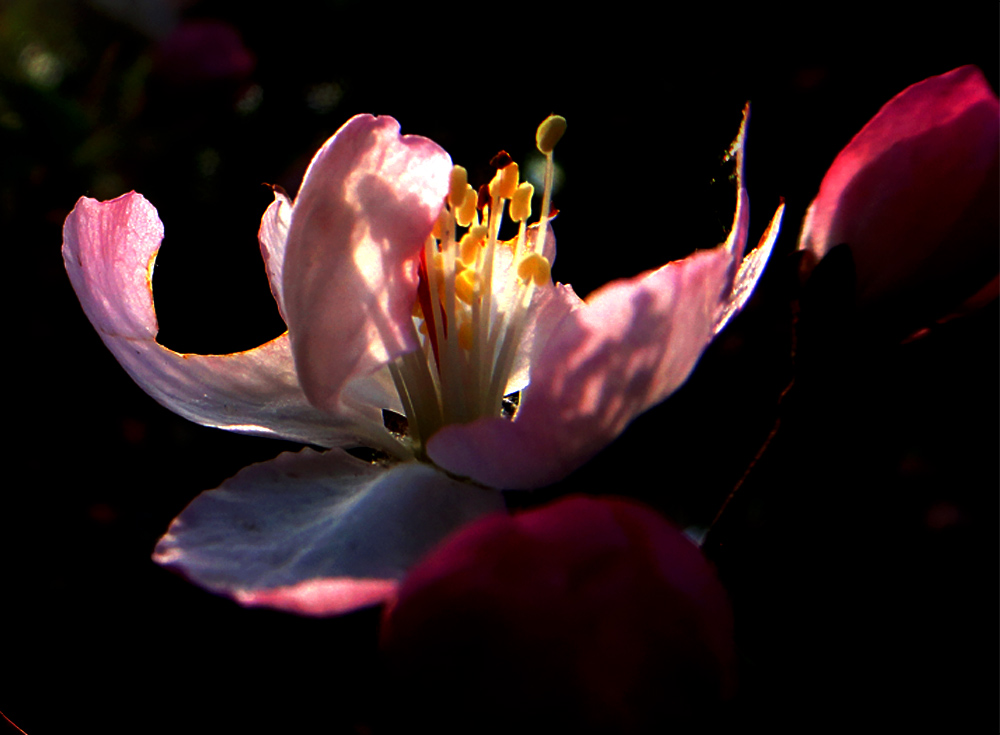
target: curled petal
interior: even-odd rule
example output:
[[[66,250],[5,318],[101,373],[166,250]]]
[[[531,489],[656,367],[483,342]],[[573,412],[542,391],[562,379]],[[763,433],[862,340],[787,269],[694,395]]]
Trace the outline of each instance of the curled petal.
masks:
[[[263,215],[258,237],[270,287],[282,317],[286,321],[283,296],[283,264],[292,209],[292,203],[283,191],[275,188],[273,201]]]
[[[717,318],[715,333],[720,332],[734,315],[738,313],[747,302],[764,270],[778,237],[785,206],[783,201],[774,214],[757,247],[743,258],[736,273],[729,298],[725,302]]]
[[[151,270],[164,233],[155,209],[142,196],[133,192],[106,203],[82,197],[65,222],[63,249],[64,264],[83,309],[109,349],[138,384],[158,402],[182,416],[200,424],[246,433],[275,436],[314,444],[330,446],[355,438],[365,418],[363,405],[354,419],[338,422],[309,404],[296,378],[287,334],[249,351],[226,355],[179,354],[156,343],[157,327],[151,285]],[[367,418],[381,426],[379,411],[369,406]]]
[[[537,487],[556,481],[579,466],[619,434],[634,417],[665,398],[684,382],[714,334],[730,272],[731,255],[724,245],[632,279],[613,282],[591,295],[586,305],[565,315],[545,346],[514,422],[486,418],[470,424],[446,426],[427,443],[430,457],[443,468],[491,486],[512,489]]]
[[[284,264],[284,302],[298,374],[307,395],[315,405],[337,411],[341,390],[351,379],[371,373],[398,355],[415,349],[411,312],[417,289],[416,259],[442,207],[449,185],[451,159],[438,145],[423,137],[399,135],[399,124],[391,118],[363,115],[352,118],[321,148],[312,161],[293,209]]]
[[[737,191],[737,202],[732,226],[724,246],[731,256],[729,285],[722,300],[722,307],[717,316],[714,333],[721,331],[731,318],[742,309],[752,292],[765,267],[778,236],[785,203],[779,206],[758,245],[750,254],[744,257],[749,231],[749,199],[744,182],[744,155],[746,132],[750,117],[750,106],[749,101],[744,108],[742,122],[737,136],[730,148],[730,153],[735,156],[735,171]]]
[[[746,132],[750,116],[750,107],[749,102],[745,105],[743,112],[743,118],[736,138],[730,147],[730,155],[735,155],[735,170],[737,193],[737,200],[733,223],[724,246],[732,256],[733,270],[732,274],[735,279],[737,264],[741,263],[746,246],[749,229],[749,201],[744,182],[744,155]]]
[[[411,461],[387,466],[362,461],[336,448],[323,454],[307,449],[297,453],[284,453],[272,461],[249,466],[216,489],[202,493],[175,519],[155,550],[154,559],[210,591],[235,597],[242,604],[271,606],[312,615],[335,614],[380,601],[393,592],[396,582],[418,558],[465,522],[505,507],[500,493],[456,481],[428,465]]]
[[[888,102],[840,152],[827,173],[803,223],[799,246],[821,258],[840,243],[849,245],[856,267],[858,305],[870,312],[886,312],[893,322],[933,317],[954,306],[988,282],[997,272],[997,209],[1000,150],[1000,103],[979,69],[967,65],[910,86]]]

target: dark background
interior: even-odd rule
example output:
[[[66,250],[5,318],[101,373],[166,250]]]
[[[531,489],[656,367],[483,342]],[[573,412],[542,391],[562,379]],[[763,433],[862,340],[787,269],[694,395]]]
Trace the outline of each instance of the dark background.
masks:
[[[716,530],[712,553],[735,606],[744,690],[724,715],[723,728],[807,732],[861,721],[894,729],[931,726],[966,733],[983,718],[995,726],[997,682],[997,306],[904,345],[856,339],[851,328],[823,331],[800,356],[796,386],[778,403],[792,376],[792,253],[801,217],[835,155],[888,98],[913,82],[967,63],[978,64],[997,89],[997,7],[972,12],[953,2],[933,15],[881,17],[830,4],[758,12],[751,7],[647,13],[620,2],[583,17],[569,6],[471,13],[459,26],[419,4],[398,8],[347,3],[286,3],[250,11],[243,3],[7,0],[0,5],[0,211],[7,271],[9,468],[0,501],[0,709],[31,735],[72,732],[87,725],[103,732],[351,732],[387,706],[375,656],[377,610],[327,621],[241,608],[195,588],[149,561],[153,544],[188,501],[246,466],[297,446],[198,427],[168,413],[130,381],[90,327],[65,276],[59,253],[61,223],[81,194],[106,199],[135,189],[156,205],[167,231],[154,279],[162,343],[178,351],[227,352],[253,347],[283,331],[259,258],[255,235],[273,183],[294,192],[313,151],[353,113],[392,114],[404,129],[439,141],[482,184],[490,158],[501,148],[526,163],[537,123],[553,111],[569,119],[569,131],[556,152],[566,180],[556,196],[559,257],[553,275],[584,295],[611,278],[628,276],[722,241],[732,218],[733,192],[721,163],[747,98],[753,101],[746,165],[754,242],[783,196],[788,204],[782,238],[751,306],[707,352],[691,381],[580,472],[524,503],[568,492],[621,493],[643,498],[684,525],[707,526],[781,416],[781,428]],[[169,45],[170,30],[197,19],[219,19],[239,33],[251,59],[230,58],[214,76]]]

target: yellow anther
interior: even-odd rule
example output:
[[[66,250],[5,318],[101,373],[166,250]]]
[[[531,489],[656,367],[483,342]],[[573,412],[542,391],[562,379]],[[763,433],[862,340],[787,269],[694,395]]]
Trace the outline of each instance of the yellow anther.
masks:
[[[510,209],[510,216],[514,221],[519,222],[526,220],[531,216],[531,201],[534,191],[533,185],[528,182],[523,182],[516,190],[511,200]]]
[[[456,164],[451,171],[449,192],[448,197],[448,202],[453,210],[457,209],[464,203],[468,184],[467,172],[465,168]]]
[[[462,202],[455,211],[455,217],[457,222],[460,226],[467,227],[473,222],[476,214],[478,201],[478,195],[476,191],[472,186],[467,184]]]
[[[497,171],[489,186],[490,195],[495,199],[499,198],[506,199],[512,198],[518,185],[519,175],[518,165],[513,162],[503,168]]]
[[[538,285],[544,285],[549,282],[551,275],[551,267],[548,259],[541,255],[533,252],[526,255],[520,262],[518,266],[518,276],[526,283],[532,280]]]
[[[464,269],[455,277],[455,293],[458,298],[465,303],[471,304],[476,295],[480,282],[480,278],[474,269]]]
[[[565,118],[557,115],[549,115],[539,126],[536,132],[536,144],[539,151],[547,155],[551,154],[554,148],[565,132],[567,125]]]
[[[519,181],[519,168],[517,162],[511,162],[509,165],[500,170],[501,179],[500,196],[506,199],[511,199],[514,195],[517,189]]]
[[[446,234],[452,227],[451,225],[452,217],[446,208],[442,208],[435,223],[432,234],[436,239],[440,241],[444,240]]]
[[[461,322],[459,325],[458,334],[458,341],[461,348],[467,351],[471,350],[474,342],[474,334],[471,322],[466,320]]]
[[[483,225],[477,225],[470,228],[462,238],[459,245],[459,258],[465,264],[470,266],[474,264],[477,258],[479,249],[482,245],[488,233],[488,228]]]
[[[414,302],[412,310],[411,309],[413,318],[423,319],[424,317],[423,312],[420,301],[419,299]]]

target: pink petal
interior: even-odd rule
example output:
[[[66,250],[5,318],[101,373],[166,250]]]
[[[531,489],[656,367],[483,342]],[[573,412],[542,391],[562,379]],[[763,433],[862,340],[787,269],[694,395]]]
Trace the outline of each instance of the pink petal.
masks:
[[[427,444],[431,459],[448,471],[494,487],[513,489],[537,487],[555,482],[586,461],[619,434],[634,417],[665,398],[684,382],[714,334],[722,295],[729,277],[731,256],[723,245],[633,279],[617,281],[592,294],[585,306],[565,315],[534,368],[515,421],[485,418],[471,424],[444,426]]]
[[[270,287],[282,317],[287,322],[285,315],[283,293],[283,269],[288,232],[292,210],[292,203],[282,191],[274,189],[274,200],[268,207],[263,216],[258,235],[261,250]]]
[[[321,454],[307,448],[299,453],[285,453],[271,461],[247,467],[215,489],[201,493],[174,521],[155,549],[154,559],[210,591],[234,597],[243,604],[269,606],[313,615],[335,614],[384,599],[411,564],[451,532],[470,520],[505,507],[500,493],[456,481],[426,464],[408,461],[387,466],[365,462],[337,449]]]
[[[321,445],[345,444],[358,435],[360,425],[368,421],[381,432],[380,409],[355,405],[351,414],[338,421],[309,405],[297,381],[287,334],[254,349],[230,355],[196,355],[175,353],[155,342],[158,329],[151,290],[151,271],[164,231],[155,209],[140,194],[130,193],[106,203],[82,197],[64,224],[63,260],[71,281],[86,314],[109,349],[138,384],[162,405],[197,423],[245,433],[269,435]]]
[[[735,155],[735,171],[737,187],[737,202],[732,226],[724,246],[732,255],[730,286],[717,320],[714,332],[719,333],[732,317],[741,310],[750,296],[767,263],[780,231],[780,226],[784,210],[784,201],[777,209],[756,248],[744,257],[749,231],[749,198],[744,184],[745,172],[744,156],[746,133],[750,117],[750,105],[748,101],[743,112],[743,119],[736,139],[730,149],[730,153]]]
[[[400,136],[398,123],[391,118],[363,115],[352,118],[321,148],[311,163],[294,206],[284,264],[284,301],[298,374],[307,395],[315,405],[336,410],[341,390],[353,378],[369,374],[395,357],[413,349],[411,309],[416,298],[417,277],[415,260],[441,209],[448,189],[451,160],[433,141],[417,136]]]
[[[511,372],[505,392],[521,391],[529,382],[531,365],[537,362],[551,334],[558,326],[564,316],[584,304],[568,284],[550,284],[535,289],[522,333],[518,342]],[[495,260],[494,283],[501,284],[494,294],[495,303],[502,304],[505,310],[513,308],[513,299],[520,297],[519,281],[515,274],[504,272],[517,266],[506,251]],[[547,231],[543,254],[551,262],[555,258],[556,246],[555,236],[550,224]],[[528,236],[532,243],[537,233],[537,225],[528,229]]]
[[[888,102],[837,156],[805,218],[799,246],[822,257],[839,243],[850,245],[857,271],[858,302],[866,308],[932,313],[956,304],[990,280],[997,271],[997,209],[1000,150],[1000,102],[976,67],[966,66],[912,85]]]
[[[730,155],[735,155],[735,171],[737,191],[737,200],[733,223],[726,241],[725,246],[733,257],[734,277],[736,264],[741,262],[744,254],[749,232],[749,199],[744,183],[744,155],[746,132],[750,117],[750,106],[748,102],[743,109],[743,116],[737,137],[730,148]]]
[[[716,334],[722,330],[732,317],[740,311],[746,303],[763,272],[778,237],[785,206],[783,201],[777,209],[756,248],[744,257],[737,270],[730,294],[719,316],[714,330]]]
[[[342,614],[388,601],[394,597],[398,584],[397,580],[338,578],[334,579],[313,579],[287,586],[260,590],[241,590],[234,593],[234,600],[246,607],[267,607],[305,616],[320,617]]]

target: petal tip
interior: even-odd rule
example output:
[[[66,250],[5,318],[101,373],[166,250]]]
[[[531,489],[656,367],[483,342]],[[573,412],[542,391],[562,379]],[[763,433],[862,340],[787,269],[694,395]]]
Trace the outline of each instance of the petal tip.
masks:
[[[330,578],[309,580],[293,585],[268,589],[241,589],[233,591],[233,598],[243,607],[265,607],[310,617],[323,617],[339,615],[384,603],[394,597],[399,583],[395,580],[368,578]]]

